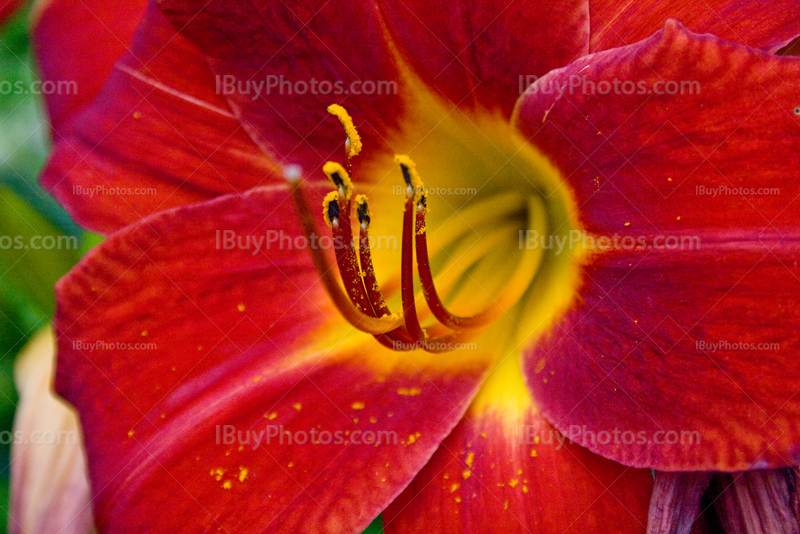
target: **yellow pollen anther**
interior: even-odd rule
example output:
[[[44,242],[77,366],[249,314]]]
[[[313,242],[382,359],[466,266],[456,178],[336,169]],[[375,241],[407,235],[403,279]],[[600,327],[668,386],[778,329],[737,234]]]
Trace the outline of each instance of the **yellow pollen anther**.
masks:
[[[337,117],[340,121],[345,130],[349,142],[348,155],[351,157],[358,155],[362,148],[362,145],[360,137],[355,127],[352,119],[347,112],[344,107],[337,104],[332,104],[327,109],[328,113]]]
[[[357,195],[355,198],[356,213],[361,227],[364,230],[368,229],[369,225],[371,221],[371,214],[369,210],[368,201],[367,197],[364,195]]]
[[[416,164],[406,155],[396,154],[394,158],[395,163],[400,165],[407,188],[407,196],[415,195],[422,192],[424,187],[423,181],[416,170]]]
[[[348,200],[353,189],[353,185],[348,173],[341,165],[333,161],[329,161],[323,165],[323,171],[328,177],[337,189],[344,200]]]
[[[324,197],[323,204],[323,217],[327,225],[332,229],[336,226],[338,228],[339,210],[339,204],[338,206],[339,194],[335,191],[331,191]]]

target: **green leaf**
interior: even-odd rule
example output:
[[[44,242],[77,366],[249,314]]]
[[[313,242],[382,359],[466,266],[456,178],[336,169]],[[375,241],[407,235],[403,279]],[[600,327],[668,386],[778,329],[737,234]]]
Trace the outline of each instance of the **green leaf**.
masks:
[[[367,528],[362,534],[383,534],[382,517],[380,514]]]
[[[54,313],[53,289],[54,283],[75,264],[80,256],[79,248],[80,244],[79,236],[65,234],[9,190],[0,187],[0,294],[15,307],[22,320],[22,330],[41,327]]]

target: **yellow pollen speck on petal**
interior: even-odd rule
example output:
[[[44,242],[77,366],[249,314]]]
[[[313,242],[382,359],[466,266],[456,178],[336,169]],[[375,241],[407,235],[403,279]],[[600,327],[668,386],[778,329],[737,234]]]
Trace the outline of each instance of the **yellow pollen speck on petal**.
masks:
[[[148,335],[148,331],[147,330],[143,330],[141,333],[142,338],[143,337],[146,337]]]
[[[160,418],[164,419],[166,416],[166,414],[165,413],[161,413],[160,416]]]
[[[509,481],[509,486],[514,487],[519,483],[519,480],[517,479],[513,479]]]
[[[257,382],[260,381],[261,377],[255,377],[251,380],[253,380],[253,382]]]
[[[627,227],[628,225],[629,227],[631,223],[629,222],[627,222],[623,225]]]
[[[214,477],[216,481],[221,481],[222,477],[226,471],[225,469],[221,468],[218,468],[210,470],[210,476]]]
[[[132,115],[134,119],[140,119],[142,116],[141,112],[135,111]]]
[[[676,220],[680,220],[681,218],[681,216],[677,216]]]
[[[269,414],[266,414],[263,416],[269,420],[274,420],[277,416],[277,412],[273,412]]]
[[[288,465],[289,468],[294,467],[294,462],[289,462]]]
[[[231,489],[232,485],[232,483],[230,480],[226,480],[222,485],[222,488],[228,490],[226,489]]]
[[[293,405],[294,409],[298,410],[299,412],[302,408],[302,404],[300,403],[294,403]]]
[[[460,497],[456,496],[454,500],[455,500],[456,503],[459,503],[463,500]]]
[[[421,389],[416,387],[413,387],[409,388],[399,388],[396,393],[402,396],[417,396],[421,394]]]
[[[355,410],[359,410],[364,409],[365,405],[363,402],[355,402],[350,406]]]
[[[134,430],[130,430],[127,434],[130,439],[131,436],[132,438],[135,433],[135,431]]]
[[[471,476],[471,472],[469,470],[465,470],[462,472],[462,476],[464,480],[466,480]]]
[[[475,454],[474,452],[470,452],[467,456],[466,460],[465,462],[468,467],[472,467],[473,462]]]
[[[372,415],[369,419],[370,422],[373,423],[377,423],[377,418],[373,416]]]
[[[202,351],[203,349],[202,345],[198,345],[197,348],[198,351]]]
[[[509,505],[509,501],[507,499],[504,503],[504,510],[507,510]]]
[[[349,156],[352,157],[358,155],[362,148],[362,143],[359,135],[355,127],[352,119],[342,105],[332,104],[327,109],[328,113],[337,117],[344,128],[349,141]]]
[[[239,478],[240,483],[243,483],[246,478],[247,478],[249,471],[248,469],[240,466],[238,480]]]
[[[525,486],[524,485],[522,489],[524,493],[527,493],[528,492],[528,488],[529,487]]]
[[[237,308],[239,312],[244,312],[245,310],[245,305],[241,303],[237,305]]]
[[[546,360],[544,359],[540,359],[537,363],[533,371],[537,374],[541,372],[544,368],[546,364]]]
[[[534,444],[538,444],[537,445],[540,443],[541,439],[539,436],[535,436],[534,439]]]
[[[453,483],[450,488],[450,492],[452,493],[459,489],[460,485],[461,484],[455,483]]]
[[[532,449],[530,453],[530,456],[533,457],[537,457],[538,455],[537,451],[534,449]]]
[[[488,435],[484,432],[483,432],[480,434],[482,438],[486,438],[487,436]]]

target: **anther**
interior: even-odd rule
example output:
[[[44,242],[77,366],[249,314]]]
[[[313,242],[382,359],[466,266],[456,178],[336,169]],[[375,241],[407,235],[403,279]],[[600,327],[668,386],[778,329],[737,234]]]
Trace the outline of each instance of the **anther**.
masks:
[[[333,229],[339,227],[340,210],[338,201],[339,199],[339,194],[335,191],[330,191],[323,200],[323,218],[328,226]]]
[[[327,109],[328,113],[337,117],[340,121],[345,130],[347,136],[348,144],[347,156],[351,158],[359,154],[362,148],[362,143],[359,135],[350,116],[344,108],[337,104],[331,104]]]
[[[355,199],[357,217],[362,231],[366,231],[369,227],[371,221],[371,217],[368,205],[367,197],[363,195],[358,195]]]
[[[348,173],[341,165],[333,161],[329,161],[323,165],[323,171],[328,177],[336,188],[339,193],[340,197],[345,203],[349,201],[353,189],[353,185]]]
[[[394,162],[400,166],[407,189],[406,192],[407,197],[411,197],[423,190],[423,183],[416,169],[416,165],[408,156],[399,154],[394,157]]]

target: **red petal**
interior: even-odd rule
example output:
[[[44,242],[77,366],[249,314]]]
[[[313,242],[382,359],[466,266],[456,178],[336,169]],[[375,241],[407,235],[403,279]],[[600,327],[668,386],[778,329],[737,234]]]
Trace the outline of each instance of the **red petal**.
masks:
[[[217,1],[200,4],[180,0],[160,1],[159,6],[176,26],[206,55],[234,112],[252,127],[257,138],[288,162],[302,165],[308,174],[331,157],[340,158],[344,137],[336,120],[325,110],[331,103],[342,103],[356,120],[360,133],[371,153],[393,151],[385,139],[386,133],[401,129],[398,121],[410,100],[412,90],[404,84],[387,42],[381,14],[374,4],[359,2],[271,2],[259,1],[235,4]],[[383,85],[382,94],[345,94],[353,81],[391,83],[393,87]],[[225,85],[228,79],[243,83],[263,84],[260,91],[250,85],[239,89]],[[312,81],[343,84],[338,91],[335,86],[313,89],[309,86]],[[267,91],[266,81],[276,84]]]
[[[576,0],[558,2],[496,3],[408,1],[403,2],[383,1],[380,8],[391,36],[405,60],[419,77],[455,107],[499,108],[504,115],[508,116],[521,91],[532,80],[555,68],[562,67],[588,52],[589,26],[588,2]]]
[[[792,0],[761,0],[746,2],[731,0],[712,0],[691,3],[678,0],[649,0],[634,2],[615,0],[603,0],[590,2],[591,30],[591,51],[595,52],[634,43],[649,36],[664,25],[668,18],[677,19],[694,32],[713,34],[721,38],[745,44],[752,47],[774,52],[787,44],[800,33],[800,21],[795,13],[798,4]]]
[[[546,422],[530,402],[520,378],[510,381],[502,369],[490,378],[486,386],[507,392],[518,379],[524,397],[519,403],[495,394],[488,403],[479,398],[414,481],[384,512],[384,529],[388,534],[414,532],[459,533],[463,532],[560,534],[569,533],[644,533],[647,522],[647,512],[653,485],[651,471],[632,469],[604,459],[568,441]],[[508,359],[503,366],[513,366],[515,375],[519,375],[516,359]]]
[[[38,10],[32,38],[40,70],[42,82],[75,82],[76,90],[51,92],[46,98],[51,124],[56,131],[60,131],[70,119],[75,117],[82,108],[94,99],[110,74],[117,59],[126,52],[147,4],[147,0],[110,1],[104,0],[52,0],[37,4],[45,6]]]
[[[56,325],[60,333],[57,390],[77,408],[83,421],[99,530],[118,533],[222,530],[229,532],[359,532],[407,485],[462,415],[486,367],[481,355],[459,354],[459,360],[445,368],[442,359],[391,353],[366,336],[356,337],[332,313],[302,243],[296,240],[299,230],[287,191],[276,187],[255,189],[243,197],[235,195],[158,214],[109,237],[59,283]],[[312,430],[335,433],[331,438],[354,439],[354,431],[375,432],[381,444],[281,444],[273,432],[270,444],[226,443],[224,424],[244,433],[289,430],[294,440]],[[225,235],[216,232],[234,231],[239,238],[272,236],[281,239],[259,249],[226,248]]]
[[[6,0],[0,7],[0,24],[4,23],[9,17],[15,13],[21,3],[21,0]]]
[[[574,0],[555,6],[543,3],[539,6],[482,6],[447,3],[377,4],[369,2],[327,3],[323,2],[279,3],[260,1],[234,6],[226,2],[214,1],[201,5],[183,0],[170,0],[159,3],[164,11],[209,58],[215,74],[241,82],[274,83],[267,98],[234,90],[228,97],[233,108],[282,156],[310,171],[341,150],[342,136],[330,134],[325,109],[332,102],[342,103],[355,118],[369,151],[396,151],[386,140],[392,132],[403,130],[401,120],[408,122],[424,99],[430,99],[429,91],[445,95],[454,104],[464,103],[509,112],[520,91],[520,76],[539,75],[554,67],[561,66],[588,50],[588,14],[585,3]],[[349,84],[356,81],[373,84],[391,82],[396,90],[384,85],[383,93],[356,94]],[[342,84],[340,91],[313,90],[311,81]],[[409,67],[422,80],[411,80],[407,74]],[[458,12],[458,25],[448,16]]]
[[[148,11],[130,52],[121,60],[97,101],[80,116],[58,146],[42,176],[42,183],[82,225],[100,233],[109,233],[154,212],[277,181],[273,163],[250,139],[221,96],[215,94],[214,80],[205,60],[189,42],[177,34],[156,8],[152,7]]]
[[[590,234],[608,237],[612,250],[587,256],[583,266],[583,286],[574,305],[549,335],[527,352],[527,379],[543,415],[562,431],[601,455],[629,464],[669,470],[740,470],[755,466],[782,466],[798,462],[800,432],[794,423],[800,415],[800,371],[794,363],[800,346],[796,328],[800,306],[800,270],[797,266],[799,218],[793,204],[799,192],[800,156],[795,139],[800,121],[800,60],[770,56],[711,37],[688,33],[679,23],[669,22],[663,31],[637,45],[587,57],[540,80],[539,89],[552,82],[566,83],[579,73],[591,82],[618,80],[640,81],[650,89],[657,80],[692,80],[702,85],[701,94],[584,94],[581,88],[558,95],[529,93],[517,108],[520,128],[559,166],[574,190],[581,222]],[[642,432],[636,443],[622,443],[609,432]],[[701,193],[701,188],[729,188],[716,197]],[[760,188],[778,188],[781,194],[756,194]],[[658,249],[650,247],[656,238],[670,238]],[[656,444],[655,440],[674,440],[684,443]],[[760,343],[777,343],[779,348],[759,347]],[[733,195],[733,188],[754,189]],[[699,343],[719,344],[716,351]]]

